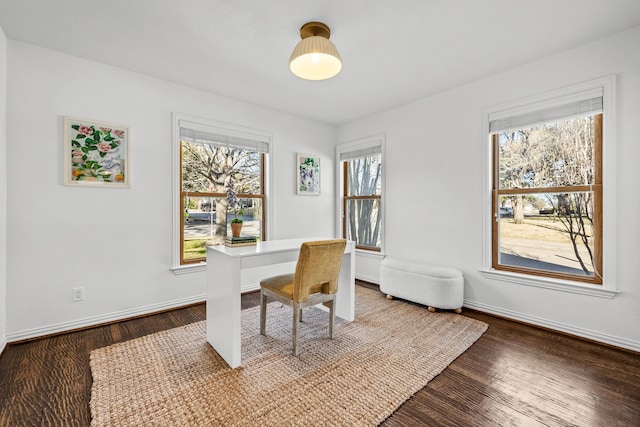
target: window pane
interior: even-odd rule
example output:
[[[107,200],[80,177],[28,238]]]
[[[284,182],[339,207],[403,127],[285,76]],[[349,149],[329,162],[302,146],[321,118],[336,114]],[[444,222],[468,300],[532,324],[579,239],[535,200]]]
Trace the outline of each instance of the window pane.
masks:
[[[372,156],[355,159],[348,161],[348,196],[354,196],[381,195],[381,154],[377,154]]]
[[[242,149],[219,146],[210,144],[182,141],[182,191],[191,192],[226,193],[230,177],[233,182],[234,191],[239,194],[261,194],[261,167],[261,153],[253,152]]]
[[[594,205],[592,192],[572,193],[524,194],[499,197],[499,265],[520,267],[581,276],[593,276],[594,272],[593,262],[594,252],[593,231]]]
[[[239,199],[240,210],[236,211],[228,210],[226,198],[184,196],[184,204],[187,208],[183,214],[184,218],[184,229],[183,260],[190,261],[200,259],[204,260],[206,256],[206,244],[222,244],[225,235],[231,235],[231,220],[236,216],[244,220],[241,235],[255,236],[260,240],[262,235],[262,200],[254,198],[243,198]]]
[[[594,117],[590,116],[500,133],[498,142],[499,170],[499,189],[524,188],[541,188],[593,184],[594,180]]]
[[[380,199],[360,199],[358,200],[347,200],[347,239],[355,241],[357,246],[363,246],[381,248],[381,220],[379,212]]]
[[[206,258],[206,244],[216,235],[216,203],[221,200],[208,197],[198,197],[186,196],[184,200],[185,211],[183,213],[184,220],[183,237],[183,261],[192,261]]]
[[[262,234],[262,200],[254,198],[243,198],[239,200],[240,210],[235,212],[229,211],[227,219],[227,235],[231,235],[231,220],[235,217],[241,218],[243,221],[243,225],[241,233],[242,236],[255,236],[260,241]]]

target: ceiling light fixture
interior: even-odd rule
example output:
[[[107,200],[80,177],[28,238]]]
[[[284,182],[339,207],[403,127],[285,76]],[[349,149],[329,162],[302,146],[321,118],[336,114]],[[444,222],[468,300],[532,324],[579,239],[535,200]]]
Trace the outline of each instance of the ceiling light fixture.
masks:
[[[310,22],[303,25],[300,30],[301,41],[297,44],[292,53],[289,62],[289,67],[293,74],[303,79],[310,80],[323,80],[331,78],[338,74],[342,68],[342,64],[340,55],[334,44],[329,40],[330,34],[330,30],[328,26],[319,22]]]

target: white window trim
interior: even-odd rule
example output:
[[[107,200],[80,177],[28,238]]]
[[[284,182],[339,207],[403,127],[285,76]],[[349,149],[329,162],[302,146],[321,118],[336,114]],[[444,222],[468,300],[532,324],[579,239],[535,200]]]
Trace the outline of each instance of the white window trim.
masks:
[[[380,210],[382,228],[381,239],[381,247],[380,252],[369,251],[357,249],[357,254],[371,254],[381,259],[384,258],[386,237],[385,239],[386,227],[385,221],[386,217],[386,150],[386,138],[385,134],[379,134],[338,144],[336,147],[336,193],[337,197],[336,222],[336,236],[342,236],[343,205],[342,200],[344,195],[343,186],[343,170],[341,158],[342,153],[350,152],[360,150],[364,150],[371,147],[380,146],[382,165],[381,188],[382,195],[381,199]]]
[[[267,217],[264,225],[267,238],[272,235],[273,219],[273,203],[269,203],[272,184],[272,177],[271,168],[274,149],[272,133],[247,127],[215,121],[186,114],[173,112],[172,117],[172,210],[172,265],[171,269],[175,275],[205,271],[207,262],[187,265],[180,265],[180,223],[184,218],[179,214],[180,200],[180,191],[179,187],[180,173],[180,122],[187,122],[202,129],[207,129],[214,133],[231,137],[243,137],[247,139],[256,139],[267,143],[269,147],[264,167],[265,181],[265,198],[267,205]]]
[[[616,287],[616,248],[617,232],[616,217],[617,213],[616,180],[616,140],[615,135],[616,75],[601,78],[542,94],[486,108],[484,112],[483,131],[483,266],[480,271],[484,277],[518,284],[606,298],[612,298],[620,292]],[[492,147],[489,132],[489,118],[521,114],[538,109],[543,105],[561,104],[575,98],[577,94],[584,94],[601,88],[603,92],[603,166],[603,282],[601,286],[571,281],[500,271],[492,268],[492,231],[491,227],[492,215],[491,195],[492,181]]]

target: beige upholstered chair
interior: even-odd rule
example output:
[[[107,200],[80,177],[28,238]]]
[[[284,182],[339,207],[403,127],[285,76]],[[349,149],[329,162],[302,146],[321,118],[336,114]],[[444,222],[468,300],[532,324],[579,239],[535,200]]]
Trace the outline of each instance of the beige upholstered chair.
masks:
[[[329,308],[329,338],[334,339],[335,298],[338,287],[338,279],[346,243],[345,239],[304,242],[301,246],[295,273],[275,276],[260,281],[261,291],[260,334],[265,335],[267,297],[288,305],[293,308],[293,353],[296,357],[299,353],[298,342],[298,325],[301,319],[303,308],[322,303]]]

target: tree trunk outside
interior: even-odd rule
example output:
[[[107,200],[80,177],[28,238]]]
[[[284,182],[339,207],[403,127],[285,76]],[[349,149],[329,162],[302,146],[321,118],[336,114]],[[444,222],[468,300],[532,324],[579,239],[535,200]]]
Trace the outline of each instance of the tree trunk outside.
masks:
[[[216,221],[215,234],[212,239],[213,244],[220,244],[224,243],[224,238],[227,232],[227,202],[226,198],[220,198],[216,200]]]
[[[524,216],[523,199],[522,195],[517,195],[515,198],[515,203],[513,209],[513,216],[514,224],[524,224]]]

